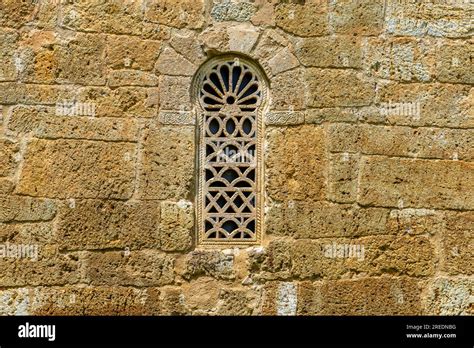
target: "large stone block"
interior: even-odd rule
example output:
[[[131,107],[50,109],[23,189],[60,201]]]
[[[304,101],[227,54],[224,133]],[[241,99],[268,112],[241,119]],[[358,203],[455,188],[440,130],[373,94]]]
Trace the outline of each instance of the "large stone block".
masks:
[[[390,39],[372,38],[368,39],[367,46],[365,50],[364,67],[369,75],[385,79],[391,79],[405,81],[416,81],[427,82],[432,80],[435,74],[435,51],[436,44],[433,39],[404,38],[388,38]]]
[[[337,34],[360,35],[376,35],[380,34],[384,27],[385,3],[383,0],[360,0],[356,1],[348,0],[335,0],[331,7],[331,25]]]
[[[194,160],[195,156],[194,139],[194,128],[187,126],[175,128],[168,126],[159,126],[154,123],[146,131],[144,142],[143,158],[142,167],[140,172],[139,191],[139,196],[145,199],[176,199],[174,200],[186,199],[190,193],[194,172]]]
[[[424,301],[425,311],[424,315],[473,315],[474,311],[472,299],[474,292],[474,281],[468,278],[464,279],[448,278],[442,277],[444,278],[436,278],[428,284]]]
[[[393,83],[380,84],[377,97],[378,107],[392,103],[419,103],[420,107],[420,117],[414,117],[414,115],[403,112],[388,112],[383,119],[383,123],[402,125],[425,126],[450,127],[459,128],[472,128],[474,125],[474,115],[472,102],[474,90],[471,86],[467,86],[450,84],[438,84],[412,83],[408,84],[391,82]]]
[[[101,32],[117,34],[123,34],[138,35],[142,33],[143,29],[143,1],[136,1],[128,2],[118,1],[106,2],[99,0],[82,0],[69,3],[61,4],[62,13],[60,23],[61,26],[72,30],[94,32]]]
[[[3,29],[3,27],[0,31],[0,81],[12,81],[16,79],[18,73],[17,69],[15,65],[15,53],[19,36],[17,32],[11,29]]]
[[[78,101],[86,103],[94,103],[96,116],[113,117],[153,117],[157,115],[159,100],[159,89],[156,87],[121,87],[111,90],[107,88],[99,87],[83,87],[79,92]]]
[[[59,48],[58,76],[58,81],[68,83],[87,85],[104,85],[106,81],[105,48],[106,48],[105,39],[104,35],[77,33],[76,35]]]
[[[56,214],[56,205],[53,200],[45,199],[39,199],[27,197],[2,195],[0,198],[0,222],[16,222],[39,221],[48,221],[53,219]]]
[[[198,29],[202,27],[204,23],[204,17],[203,13],[205,8],[203,0],[164,0],[166,1],[154,2],[149,2],[145,9],[145,19],[148,21],[162,24],[168,26],[178,28],[182,28],[186,27],[192,29]]]
[[[340,153],[338,154],[330,154],[330,162],[328,178],[328,198],[332,201],[342,203],[348,203],[355,202],[357,198],[358,176],[358,169],[360,157],[358,154]]]
[[[34,140],[28,144],[28,148],[16,192],[33,196],[64,198],[116,198],[123,199],[130,198],[134,190],[135,168],[133,159],[136,155],[136,146],[130,143],[102,142],[75,140],[64,140]]]
[[[279,74],[272,79],[271,96],[272,94],[271,103],[271,110],[276,111],[287,111],[292,112],[296,110],[300,110],[305,108],[306,87],[304,73],[302,69],[297,69],[295,70],[287,71]]]
[[[474,158],[474,150],[472,146],[474,142],[474,131],[469,129],[449,129],[420,127],[422,128],[381,126],[371,125],[359,125],[338,123],[329,125],[328,138],[330,151],[339,152],[358,152],[370,155],[379,155],[422,158],[471,160]]]
[[[154,40],[145,40],[135,37],[119,35],[108,35],[106,39],[107,45],[107,55],[106,60],[109,67],[113,69],[134,69],[148,71],[152,70],[156,60],[160,52],[161,42]]]
[[[466,209],[474,209],[474,188],[471,184],[474,179],[474,162],[418,160],[409,159],[380,157],[366,157],[361,161],[360,188],[358,202],[363,205],[394,207]]]
[[[286,31],[299,36],[320,36],[327,35],[329,32],[328,18],[329,16],[327,3],[316,0],[305,1],[305,4],[291,3],[281,3],[276,5],[274,14],[276,25]]]
[[[443,260],[441,264],[444,271],[451,275],[457,275],[462,274],[471,276],[474,272],[474,211],[459,212],[445,211],[445,228],[441,235],[441,240]]]
[[[85,255],[85,276],[91,285],[142,286],[160,286],[170,284],[174,281],[174,257],[151,250],[143,250],[141,251],[131,251],[118,252],[114,251],[102,252],[87,252]]]
[[[161,202],[161,215],[159,227],[160,245],[160,249],[167,251],[183,251],[190,248],[192,241],[192,236],[194,224],[194,216],[193,205],[189,202],[182,200],[178,202]]]
[[[0,177],[13,175],[16,167],[16,155],[20,149],[19,144],[7,139],[0,139]]]
[[[160,88],[160,110],[177,110],[181,111],[190,110],[191,100],[190,95],[191,77],[175,76],[160,76],[159,82]]]
[[[437,63],[436,68],[438,80],[442,82],[474,84],[474,68],[473,64],[474,40],[462,41],[444,42],[436,52],[436,61]]]
[[[158,224],[160,211],[159,202],[155,201],[143,202],[130,201],[126,202],[106,200],[79,200],[69,199],[60,207],[57,225],[60,247],[65,250],[106,249],[121,248],[125,250],[133,250],[145,248],[157,248],[160,244],[158,229]]]
[[[313,67],[340,68],[360,68],[362,65],[362,57],[361,42],[359,38],[348,36],[339,36],[335,37],[322,37],[303,39],[297,43],[296,54],[301,63],[305,66]]]
[[[298,300],[298,314],[305,315],[418,315],[422,314],[421,297],[422,286],[417,280],[406,277],[399,278],[383,277],[373,277],[364,279],[352,280],[331,281],[324,283],[319,282],[315,283],[306,283],[304,287],[300,286]]]
[[[132,86],[153,87],[158,86],[159,79],[156,75],[152,73],[135,70],[115,70],[110,73],[108,81],[109,86],[113,88],[117,87],[126,86]]]
[[[33,18],[35,9],[38,5],[32,1],[19,2],[15,0],[3,0],[1,6],[2,6],[2,10],[0,14],[0,26],[19,28],[25,24],[29,23]]]
[[[39,286],[74,284],[82,281],[82,262],[79,253],[61,254],[55,247],[39,244],[28,244],[25,246],[36,248],[37,252],[37,258],[31,258],[35,253],[33,248],[28,257],[0,257],[0,266],[2,270],[0,274],[0,287]],[[14,245],[17,251],[25,247],[22,245]],[[9,244],[10,249],[14,244]],[[21,254],[26,256],[26,253]]]
[[[334,107],[341,106],[348,107],[363,106],[371,104],[375,96],[375,86],[374,82],[367,80],[359,73],[343,69],[321,69],[311,68],[306,70],[306,79],[308,87],[308,106],[313,107]]]
[[[221,251],[215,250],[195,250],[186,256],[184,263],[184,267],[182,271],[182,274],[185,279],[190,279],[204,276],[216,278],[216,279],[231,280],[235,279],[236,275],[234,267],[234,256],[231,254],[227,254]]]
[[[106,118],[85,117],[71,115],[58,115],[58,108],[34,107],[19,106],[12,109],[8,125],[8,129],[18,134],[26,134],[30,132],[39,138],[54,139],[59,139],[63,138],[72,139],[82,139],[137,142],[138,138],[138,133],[139,129],[137,121],[132,119]],[[77,105],[73,107],[93,110],[95,115],[95,103],[82,107],[80,103],[66,105]],[[69,112],[73,112],[71,108],[62,108]]]
[[[319,200],[323,198],[325,194],[326,170],[327,161],[325,152],[326,138],[324,130],[320,127],[312,125],[304,125],[299,127],[289,128],[277,128],[269,129],[267,133],[267,141],[268,145],[266,162],[266,176],[267,194],[273,199],[278,201],[299,200]]]

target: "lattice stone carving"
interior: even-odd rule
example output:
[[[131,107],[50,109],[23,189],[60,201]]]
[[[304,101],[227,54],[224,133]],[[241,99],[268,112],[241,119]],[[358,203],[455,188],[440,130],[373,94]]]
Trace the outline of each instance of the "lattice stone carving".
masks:
[[[206,62],[195,77],[194,87],[199,115],[199,166],[197,214],[198,218],[198,241],[199,245],[214,244],[238,244],[242,245],[255,244],[259,242],[261,228],[262,184],[262,155],[261,142],[263,122],[263,109],[266,96],[266,85],[263,75],[255,64],[245,59],[228,56],[222,56]]]

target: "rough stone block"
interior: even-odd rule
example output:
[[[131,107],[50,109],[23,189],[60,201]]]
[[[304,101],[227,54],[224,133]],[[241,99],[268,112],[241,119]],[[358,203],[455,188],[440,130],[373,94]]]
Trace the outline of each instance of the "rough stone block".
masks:
[[[305,37],[312,36],[321,36],[329,34],[328,11],[328,7],[326,2],[322,2],[318,0],[311,0],[304,3],[305,4],[289,3],[281,3],[275,6],[275,19],[276,25],[286,31],[296,35]]]
[[[107,58],[106,56],[107,65],[112,69],[134,69],[148,71],[152,70],[161,48],[161,42],[154,40],[145,40],[135,37],[119,35],[108,35],[106,39],[107,45]]]
[[[190,248],[192,241],[192,236],[194,224],[194,213],[192,203],[183,200],[178,202],[161,202],[161,215],[159,227],[160,245],[161,249],[167,251],[183,251]]]
[[[371,104],[375,96],[375,86],[373,82],[364,79],[361,74],[351,71],[343,69],[321,69],[311,68],[306,70],[306,79],[308,86],[308,106],[313,107],[333,107],[342,106],[346,107],[363,106]]]
[[[474,68],[473,64],[474,40],[464,41],[460,42],[456,41],[452,42],[444,42],[436,52],[436,60],[437,64],[436,67],[437,77],[440,82],[474,84]]]
[[[474,274],[474,212],[470,211],[462,212],[457,212],[445,211],[446,218],[445,229],[442,233],[441,240],[443,260],[442,265],[443,270],[452,275],[460,275],[458,274],[470,275]]]
[[[105,37],[101,35],[78,33],[58,49],[58,81],[68,83],[87,85],[104,85],[106,81],[106,66],[104,60],[106,44],[105,43]]]
[[[160,243],[158,229],[158,225],[160,209],[159,203],[155,201],[143,202],[130,201],[126,202],[105,200],[82,200],[68,199],[61,207],[58,218],[57,225],[60,248],[67,250],[96,249],[129,248],[126,250],[134,250],[144,248],[154,248],[159,247]]]
[[[11,114],[8,125],[9,130],[19,134],[33,133],[37,138],[58,139],[64,138],[71,139],[82,139],[137,142],[138,138],[138,132],[139,130],[137,121],[132,119],[104,118],[87,117],[63,115],[57,115],[57,111],[53,108],[39,107],[29,107],[19,106],[13,108]],[[94,115],[95,113],[95,104],[94,106]]]
[[[311,125],[304,125],[294,128],[288,128],[268,129],[267,136],[268,150],[267,148],[266,170],[267,178],[266,182],[268,195],[273,199],[280,201],[297,200],[318,200],[323,198],[325,194],[326,166],[325,143],[326,145],[325,133],[323,129],[319,127]]]
[[[192,76],[197,69],[193,64],[181,55],[177,53],[174,49],[167,47],[160,54],[155,67],[158,72],[163,75],[171,75]]]
[[[53,200],[45,199],[39,199],[27,197],[1,195],[0,198],[0,222],[16,222],[39,221],[48,221],[53,219],[56,214],[56,205]]]
[[[360,157],[356,154],[343,153],[341,154],[330,154],[330,162],[328,180],[328,196],[329,200],[341,203],[348,203],[355,202],[357,198],[357,192],[358,166]]]
[[[382,0],[360,0],[356,1],[348,0],[336,0],[331,8],[331,23],[336,33],[340,34],[357,35],[376,35],[380,34],[384,26],[384,14],[385,2]]]
[[[190,110],[190,106],[191,102],[189,89],[191,84],[191,77],[173,76],[160,76],[159,84],[160,86],[160,110],[168,110],[185,111]]]
[[[142,286],[160,286],[170,284],[174,281],[174,257],[151,250],[144,250],[142,251],[130,251],[118,252],[114,251],[102,252],[87,252],[85,255],[85,267],[86,277],[90,282],[91,285]]]
[[[175,128],[168,126],[158,126],[154,123],[146,132],[144,143],[143,162],[140,176],[139,187],[139,196],[145,199],[173,199],[178,200],[187,198],[191,188],[194,172],[194,160],[195,156],[194,141],[194,128],[188,126]]]
[[[214,277],[212,278],[227,280],[231,280],[235,279],[236,275],[234,268],[234,256],[231,254],[225,254],[224,252],[215,250],[196,250],[187,255],[185,262],[183,273],[183,277],[186,279],[190,279],[203,276]]]
[[[474,209],[474,189],[471,184],[474,179],[474,166],[473,162],[420,160],[380,157],[366,157],[361,160],[360,189],[358,202],[364,206],[369,205],[392,207],[467,209]]]
[[[13,175],[17,164],[15,159],[17,154],[20,149],[18,144],[10,140],[6,139],[0,139],[0,177]]]
[[[301,63],[305,66],[311,67],[332,68],[360,68],[362,65],[362,58],[361,41],[357,37],[345,36],[337,36],[335,37],[322,37],[302,39],[302,40],[298,42],[296,49],[296,55]]]
[[[37,196],[61,198],[111,198],[126,199],[130,197],[134,189],[135,166],[132,160],[136,155],[136,146],[129,143],[115,143],[75,140],[60,140],[34,140],[28,144],[28,148],[16,192],[20,194],[27,194],[33,196]]]
[[[149,3],[145,10],[145,20],[162,24],[168,26],[178,28],[183,28],[198,29],[202,27],[204,23],[204,18],[203,14],[204,8],[204,1],[200,0],[167,0],[163,1]]]
[[[115,70],[110,73],[108,81],[109,86],[113,88],[117,87],[126,86],[132,86],[153,87],[158,86],[159,79],[156,75],[152,73],[144,72],[137,70]]]
[[[474,313],[472,298],[474,291],[474,283],[472,279],[458,279],[446,278],[437,278],[430,282],[428,285],[424,302],[425,308],[425,315],[473,315]]]

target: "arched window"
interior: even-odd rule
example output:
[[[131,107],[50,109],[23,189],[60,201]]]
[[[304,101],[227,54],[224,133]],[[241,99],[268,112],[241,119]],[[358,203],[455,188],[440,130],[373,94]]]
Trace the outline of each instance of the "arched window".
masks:
[[[263,162],[262,146],[263,128],[263,116],[267,94],[266,80],[260,68],[250,60],[239,56],[225,55],[209,59],[199,70],[194,78],[193,89],[197,111],[199,148],[198,153],[198,192],[196,204],[197,214],[197,239],[199,245],[250,245],[260,242],[263,197],[262,192]]]

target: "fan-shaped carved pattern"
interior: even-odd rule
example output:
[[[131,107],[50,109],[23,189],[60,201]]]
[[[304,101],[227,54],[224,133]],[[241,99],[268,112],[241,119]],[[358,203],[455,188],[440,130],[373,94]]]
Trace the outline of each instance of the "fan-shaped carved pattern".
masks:
[[[242,61],[229,58],[209,65],[209,70],[202,72],[198,93],[198,101],[202,111],[200,122],[200,145],[199,212],[199,241],[203,244],[233,243],[238,244],[252,244],[258,241],[261,197],[259,191],[261,184],[259,180],[261,173],[260,153],[261,121],[260,109],[265,92],[261,79],[252,66]]]

